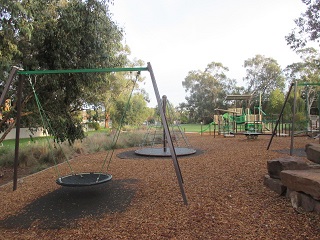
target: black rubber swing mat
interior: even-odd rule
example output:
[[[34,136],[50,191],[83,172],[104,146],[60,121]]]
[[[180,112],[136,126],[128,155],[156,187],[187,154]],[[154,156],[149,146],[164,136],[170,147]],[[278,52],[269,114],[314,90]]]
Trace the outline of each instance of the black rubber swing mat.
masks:
[[[62,187],[46,195],[35,200],[15,215],[10,216],[3,220],[0,220],[0,229],[9,228],[19,229],[20,228],[27,229],[31,227],[36,227],[42,229],[51,229],[72,228],[76,226],[78,220],[88,217],[91,218],[98,219],[105,214],[117,212],[124,212],[129,207],[137,188],[138,180],[134,179],[127,179],[125,180],[113,180],[107,183],[88,187],[75,187],[77,188]]]
[[[294,150],[293,148],[292,155],[295,156],[302,157],[306,157],[306,153],[304,148],[295,148]],[[273,150],[273,151],[285,154],[289,154],[288,155],[290,154],[290,149],[282,149],[278,150]]]

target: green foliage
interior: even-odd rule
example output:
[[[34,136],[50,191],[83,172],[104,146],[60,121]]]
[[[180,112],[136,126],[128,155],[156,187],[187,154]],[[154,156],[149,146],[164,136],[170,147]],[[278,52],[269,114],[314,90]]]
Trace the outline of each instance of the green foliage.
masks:
[[[282,108],[285,100],[285,96],[283,92],[280,91],[280,89],[274,89],[270,94],[269,100],[268,104],[266,108],[266,112],[271,115],[272,114],[280,114]]]
[[[179,120],[180,118],[180,123],[183,124],[184,124],[188,123],[188,119],[187,115],[183,114],[181,114]]]
[[[305,123],[307,118],[306,114],[305,101],[300,97],[300,93],[298,92],[297,91],[296,102],[296,111],[295,113],[297,122],[302,122],[304,125],[304,127],[306,127],[306,123]],[[283,118],[285,122],[291,122],[292,120],[293,113],[294,97],[294,91],[291,91],[283,113]],[[278,112],[274,114],[280,114],[280,110],[279,112]],[[298,123],[296,124],[299,125]]]
[[[0,166],[5,167],[13,167],[14,163],[14,151],[11,151],[7,152],[2,152],[0,156],[1,156],[0,159]]]
[[[111,18],[108,8],[108,1],[98,0],[83,1],[79,0],[66,1],[62,0],[52,1],[43,0],[33,1],[21,0],[23,1],[4,1],[0,6],[0,13],[2,17],[0,23],[0,48],[1,52],[0,57],[1,72],[0,79],[6,79],[8,74],[7,66],[18,65],[22,66],[25,70],[44,69],[103,68],[124,66],[127,62],[127,53],[121,43],[123,32]],[[96,92],[104,86],[112,87],[113,83],[109,78],[111,74],[101,74],[70,74],[35,76],[31,78],[43,108],[50,122],[51,127],[45,126],[55,139],[62,142],[68,140],[71,144],[77,139],[82,139],[84,135],[82,130],[78,113],[86,104],[91,106],[97,103]],[[24,84],[24,95],[23,110],[25,114],[22,120],[24,126],[31,127],[43,126],[39,112],[32,98],[33,94],[29,84]],[[15,94],[9,93],[14,101]],[[15,91],[16,85],[11,90]],[[10,42],[12,48],[8,47]],[[6,37],[1,39],[1,35]]]
[[[307,6],[307,10],[303,13],[302,13],[300,17],[294,20],[296,26],[291,33],[286,36],[286,40],[288,45],[293,49],[304,48],[309,41],[318,41],[320,37],[319,33],[320,25],[320,17],[319,13],[320,5],[320,0],[302,0]]]
[[[21,56],[22,52],[19,45],[23,42],[30,40],[33,28],[31,19],[32,15],[28,5],[25,1],[18,1],[14,0],[10,1],[6,0],[0,0],[0,79],[5,76],[15,58]]]
[[[96,122],[88,122],[87,124],[89,129],[93,129],[97,131],[98,130],[100,129],[100,124]]]
[[[142,124],[148,117],[150,113],[149,109],[148,109],[146,101],[144,99],[143,95],[142,95],[138,93],[134,93],[129,102],[128,101],[130,94],[129,92],[127,95],[120,95],[112,108],[110,112],[113,125],[114,129],[118,127],[121,121],[122,121],[122,125],[130,125],[137,126]]]
[[[256,55],[255,57],[245,60],[244,65],[246,69],[246,75],[244,79],[247,85],[246,93],[253,95],[253,101],[257,102],[253,105],[258,105],[259,103],[260,93],[261,95],[262,105],[264,109],[269,99],[270,94],[273,90],[278,89],[282,91],[284,90],[285,83],[285,79],[282,74],[282,70],[277,61],[272,58],[267,58],[261,55]]]
[[[180,105],[180,109],[184,109],[189,111],[189,119],[193,122],[197,122],[203,120],[207,118],[212,118],[215,108],[221,107],[225,106],[224,101],[226,96],[235,86],[235,81],[228,78],[226,72],[229,70],[220,63],[213,62],[208,64],[205,71],[190,71],[185,79],[182,84],[188,94],[186,98],[187,102],[186,104]]]
[[[304,113],[300,111],[295,114],[295,125],[294,130],[297,131],[302,130],[306,130],[308,127],[308,123],[305,113]]]
[[[137,129],[137,127],[135,126],[129,125],[125,125],[122,127],[122,131],[129,132],[131,132]]]
[[[301,62],[290,64],[285,70],[287,78],[293,82],[297,81],[299,85],[303,82],[304,86],[298,86],[300,96],[304,101],[307,107],[306,111],[309,116],[310,114],[310,109],[317,99],[317,95],[320,90],[320,80],[319,76],[320,76],[319,62],[320,60],[319,53],[316,49],[312,48],[304,48],[306,49],[301,49],[297,51],[297,52],[302,60]]]

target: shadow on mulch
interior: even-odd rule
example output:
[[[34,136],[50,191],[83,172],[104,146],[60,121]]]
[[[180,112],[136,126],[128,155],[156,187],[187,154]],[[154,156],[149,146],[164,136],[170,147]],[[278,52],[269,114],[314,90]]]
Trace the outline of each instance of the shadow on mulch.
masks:
[[[293,149],[292,154],[294,156],[302,157],[306,157],[307,156],[304,148],[295,148],[297,149]],[[279,150],[273,150],[273,151],[281,153],[290,155],[290,149],[283,149]]]
[[[121,159],[146,159],[151,160],[155,159],[159,160],[160,157],[160,159],[171,160],[171,156],[156,156],[158,157],[153,156],[139,155],[134,152],[137,150],[132,150],[130,151],[122,152],[116,155]],[[195,150],[197,151],[193,154],[181,156],[178,156],[178,159],[183,158],[196,156],[200,155],[205,151],[198,149]]]
[[[135,194],[135,184],[139,181],[135,179],[127,179],[125,180],[112,180],[107,183],[89,187],[62,187],[36,200],[28,205],[17,214],[0,221],[0,228],[29,228],[34,226],[41,229],[58,229],[67,227],[71,228],[76,226],[76,220],[86,217],[100,218],[104,213],[123,212],[129,207],[131,201]]]

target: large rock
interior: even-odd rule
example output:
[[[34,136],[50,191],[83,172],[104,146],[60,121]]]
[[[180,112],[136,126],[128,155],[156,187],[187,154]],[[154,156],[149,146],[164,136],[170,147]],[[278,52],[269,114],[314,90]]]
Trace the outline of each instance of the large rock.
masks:
[[[303,192],[312,196],[315,200],[320,200],[320,169],[309,169],[307,170],[285,170],[280,173],[281,180],[282,184],[292,191]]]
[[[307,154],[307,159],[309,159],[309,160],[318,164],[320,164],[320,144],[312,143],[308,143],[310,144],[306,144],[305,148],[306,156]]]
[[[289,189],[288,188],[286,195],[287,198],[289,198],[294,209],[298,210],[301,209],[307,212],[311,212],[313,211],[319,213],[320,213],[320,201],[318,201],[312,198],[311,196],[301,192],[292,191]]]
[[[271,178],[269,175],[265,175],[264,180],[264,185],[267,186],[267,187],[280,195],[284,195],[286,192],[286,188],[282,183],[280,179]]]
[[[272,178],[280,179],[280,172],[284,170],[301,170],[308,169],[309,167],[307,162],[301,158],[293,157],[284,157],[286,158],[281,158],[270,160],[267,161],[267,167],[269,176]]]

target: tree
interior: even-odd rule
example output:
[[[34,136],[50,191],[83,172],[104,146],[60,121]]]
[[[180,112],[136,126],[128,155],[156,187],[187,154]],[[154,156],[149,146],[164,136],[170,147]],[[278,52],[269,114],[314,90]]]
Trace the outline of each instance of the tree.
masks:
[[[269,102],[267,106],[266,111],[269,115],[276,114],[280,114],[282,108],[285,100],[285,96],[283,92],[279,89],[275,89],[270,93]]]
[[[285,101],[285,95],[280,89],[276,89],[271,92],[269,99],[269,101],[266,107],[265,111],[270,118],[270,115],[272,120],[276,120],[281,112],[283,105]],[[287,102],[284,109],[283,116],[283,120],[286,121],[291,121],[293,101],[293,93],[291,93]]]
[[[30,9],[25,8],[24,4],[20,1],[16,1],[0,0],[0,79],[3,79],[3,77],[7,77],[7,71],[9,71],[13,60],[21,54],[21,49],[19,49],[19,42],[23,39],[30,40],[33,28],[30,19],[31,16]]]
[[[206,69],[203,71],[190,71],[185,79],[182,84],[189,96],[186,97],[187,102],[186,105],[189,111],[191,117],[193,121],[208,121],[212,120],[214,114],[214,110],[219,107],[223,107],[225,105],[224,100],[226,96],[235,86],[235,81],[228,78],[226,74],[228,68],[223,66],[222,63],[214,62],[208,64]],[[181,105],[180,108],[184,106]]]
[[[320,89],[320,87],[312,84],[320,84],[320,72],[319,65],[320,57],[319,53],[316,49],[312,48],[306,48],[304,49],[296,50],[303,62],[294,63],[288,66],[285,70],[286,75],[288,79],[290,79],[292,83],[296,81],[299,83],[303,83],[306,85],[299,88],[300,92],[300,96],[301,94],[305,100],[307,108],[307,116],[310,120],[310,110],[314,102],[316,101],[318,92]]]
[[[31,39],[21,38],[18,33],[13,35],[19,54],[13,54],[9,65],[21,65],[25,70],[46,69],[60,69],[112,67],[119,67],[127,65],[127,56],[121,43],[123,32],[111,19],[107,1],[99,0],[90,0],[86,1],[76,0],[67,1],[63,0],[50,1],[46,0],[39,0],[35,1],[25,0],[20,1],[14,0],[16,4],[21,3],[27,13],[31,15],[20,15],[19,21],[31,23]],[[62,141],[68,140],[72,142],[76,139],[84,137],[78,114],[84,105],[96,104],[96,98],[92,97],[94,92],[102,86],[113,84],[109,74],[71,74],[38,76],[31,79],[44,109],[47,111],[54,130],[53,134],[57,140]],[[25,83],[23,105],[23,114],[27,115],[23,120],[24,126],[40,126],[41,122],[34,101],[30,101],[32,97],[31,86]],[[15,8],[7,8],[0,14],[15,16]],[[11,24],[2,25],[1,31],[5,32],[10,30]],[[24,31],[18,25],[16,31],[19,33]],[[1,79],[5,79],[4,74]]]
[[[295,124],[295,130],[304,130],[308,127],[308,123],[306,114],[306,110],[305,106],[306,106],[305,102],[301,97],[301,92],[299,91],[297,91],[296,100]],[[294,97],[294,91],[291,91],[291,92],[288,99],[287,105],[284,112],[284,117],[285,121],[287,121],[291,122],[292,120],[293,113]]]
[[[306,44],[310,41],[315,41],[319,42],[320,34],[319,36],[320,24],[320,17],[319,13],[320,7],[320,0],[303,0],[301,1],[307,5],[307,10],[303,13],[302,13],[300,17],[294,20],[296,25],[296,29],[295,27],[290,34],[285,37],[288,45],[293,49],[297,49],[306,47]]]
[[[248,59],[244,61],[244,66],[246,69],[246,75],[244,79],[247,84],[247,88],[246,92],[253,95],[253,101],[258,101],[260,93],[261,94],[262,104],[264,108],[267,103],[270,94],[273,90],[277,89],[283,90],[285,85],[284,83],[285,81],[284,77],[283,77],[281,68],[277,62],[277,61],[272,58],[267,58],[262,55],[257,55],[254,57]]]
[[[121,118],[112,116],[112,114],[115,114],[115,109],[119,108],[121,104],[118,102],[123,102],[122,106],[124,107],[127,100],[133,88],[136,94],[143,96],[143,101],[146,103],[148,100],[148,95],[144,89],[139,89],[139,83],[143,81],[144,79],[139,72],[115,72],[107,75],[107,83],[102,85],[94,90],[94,92],[90,92],[88,93],[92,106],[96,108],[100,108],[104,110],[105,124],[105,128],[109,128],[108,122],[112,119],[113,125],[117,126]],[[144,61],[134,59],[132,62],[128,60],[127,67],[132,68],[144,65]],[[130,51],[129,47],[125,45],[125,52],[129,55]],[[134,81],[137,83],[133,85]],[[121,109],[118,110],[122,111]]]
[[[128,95],[124,94],[120,96],[112,107],[111,112],[111,117],[114,127],[118,127],[122,119],[122,125],[126,125],[137,126],[141,125],[144,121],[146,121],[150,113],[143,95],[139,93],[133,93],[133,94],[130,101],[128,101],[128,100],[130,93]]]

